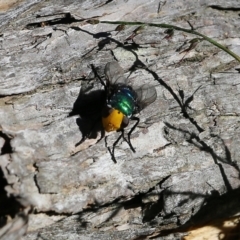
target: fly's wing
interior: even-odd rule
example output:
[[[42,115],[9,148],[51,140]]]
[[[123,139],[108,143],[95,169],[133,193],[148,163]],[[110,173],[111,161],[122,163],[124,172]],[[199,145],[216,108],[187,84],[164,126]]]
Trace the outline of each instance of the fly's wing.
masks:
[[[127,80],[126,79],[123,75],[124,75],[124,71],[123,70],[118,63],[118,62],[114,61],[116,62],[110,62],[106,64],[104,72],[105,74],[108,85],[122,84],[126,84]]]
[[[134,88],[135,93],[136,91],[137,97],[137,103],[139,107],[138,111],[140,111],[156,100],[157,96],[157,93],[155,87],[150,85],[150,86],[147,84],[145,84],[135,90]]]

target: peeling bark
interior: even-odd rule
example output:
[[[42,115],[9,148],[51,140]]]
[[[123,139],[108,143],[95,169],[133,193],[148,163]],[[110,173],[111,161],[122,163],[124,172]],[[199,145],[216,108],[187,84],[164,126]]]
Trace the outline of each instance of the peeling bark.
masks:
[[[119,27],[107,24],[92,24],[94,19],[107,20],[143,21],[157,23],[162,22],[186,28],[190,27],[187,21],[198,31],[216,40],[239,55],[240,51],[239,26],[240,3],[236,0],[211,2],[202,0],[196,1],[132,1],[38,1],[12,1],[13,5],[0,4],[0,70],[0,165],[2,170],[4,190],[0,193],[6,201],[14,198],[14,214],[9,206],[2,213],[0,236],[4,239],[89,239],[181,239],[191,227],[203,225],[211,220],[229,217],[239,212],[239,137],[240,133],[239,122],[240,107],[239,92],[239,62],[206,41],[201,41],[184,49],[186,43],[190,43],[195,36],[180,32],[167,32],[163,29],[148,27],[136,30],[136,26]],[[117,163],[113,162],[106,146],[112,146],[120,133],[107,134],[107,142],[103,136],[100,120],[103,88],[90,67],[92,63],[103,80],[105,63],[118,60],[130,81],[137,85],[146,84],[156,85],[158,99],[139,114],[140,123],[130,138],[137,153],[133,153],[124,140],[117,145],[115,152]],[[82,144],[78,144],[84,134],[88,135],[91,129],[91,134]],[[225,229],[219,229],[225,235]]]

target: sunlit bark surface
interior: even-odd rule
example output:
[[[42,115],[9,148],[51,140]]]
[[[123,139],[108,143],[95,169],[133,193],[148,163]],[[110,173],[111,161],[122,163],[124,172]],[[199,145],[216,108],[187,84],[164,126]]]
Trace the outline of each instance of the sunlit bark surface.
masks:
[[[240,2],[236,0],[199,1],[185,0],[174,1],[116,0],[46,1],[0,1],[0,145],[1,187],[1,239],[21,239],[25,240],[44,239],[181,239],[184,235],[187,240],[203,233],[189,232],[211,222],[211,226],[202,231],[211,235],[205,239],[216,239],[220,236],[232,236],[224,223],[239,212],[239,200],[240,130],[239,126],[240,102],[240,63],[208,42],[199,40],[197,45],[190,46],[196,36],[177,31],[172,32],[165,29],[146,27],[134,32],[137,26],[119,27],[107,24],[91,24],[88,19],[136,21],[170,24],[185,28],[191,28],[216,40],[240,56]],[[131,136],[131,142],[137,153],[132,152],[125,140],[121,140],[115,150],[116,164],[112,159],[106,146],[111,147],[119,135],[118,131],[108,134],[101,139],[102,132],[100,119],[102,106],[103,87],[93,71],[92,64],[104,81],[104,66],[110,61],[118,61],[130,83],[135,87],[144,84],[155,85],[158,99],[139,113],[140,122]],[[84,134],[89,134],[91,129],[91,135],[82,144],[78,144]],[[130,122],[125,132],[130,130],[134,123]],[[237,228],[238,224],[231,224],[231,230]]]

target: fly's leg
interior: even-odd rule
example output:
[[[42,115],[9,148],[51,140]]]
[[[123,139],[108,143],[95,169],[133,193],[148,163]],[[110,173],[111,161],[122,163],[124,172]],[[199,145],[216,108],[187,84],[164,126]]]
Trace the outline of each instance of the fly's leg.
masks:
[[[140,119],[137,117],[131,117],[131,120],[135,120],[137,122],[135,124],[128,133],[128,139],[127,141],[124,137],[125,141],[129,144],[129,146],[134,153],[136,152],[131,143],[130,137],[132,133],[135,129],[139,123]]]
[[[116,145],[117,145],[121,138],[123,138],[128,144],[130,148],[133,152],[136,152],[131,143],[130,137],[132,133],[135,129],[139,123],[140,119],[137,117],[132,117],[131,120],[135,120],[136,122],[129,132],[128,133],[128,138],[126,139],[124,135],[124,129],[118,130],[122,132],[121,133],[117,139],[114,143],[112,147],[112,152],[110,148],[111,147],[107,147],[107,136],[105,139],[105,143],[108,150],[114,163],[117,163],[114,152],[115,150]]]
[[[87,138],[87,136],[83,136],[81,140],[77,143],[75,144],[75,148],[76,147],[82,144]]]
[[[102,127],[101,132],[101,136],[97,142],[96,143],[100,142],[105,136],[105,131]]]
[[[107,143],[106,141],[107,141],[105,137],[105,142],[105,143],[108,150],[110,154],[112,159],[114,162],[115,163],[117,163],[114,153],[116,145],[117,145],[121,138],[123,138],[124,132],[124,130],[120,130],[121,132],[121,133],[117,139],[114,143],[112,147],[112,152],[110,148],[111,147],[107,147]]]
[[[81,140],[79,142],[75,144],[75,147],[77,147],[82,144],[85,140],[89,138],[89,136],[91,133],[88,134],[83,136]],[[101,135],[99,139],[97,140],[96,144],[101,141],[104,137],[105,135],[105,131],[102,131],[101,129]]]
[[[105,92],[107,88],[107,87],[104,81],[102,80],[97,71],[93,64],[91,64],[92,71],[94,72],[95,76],[99,79],[100,83],[104,86]]]

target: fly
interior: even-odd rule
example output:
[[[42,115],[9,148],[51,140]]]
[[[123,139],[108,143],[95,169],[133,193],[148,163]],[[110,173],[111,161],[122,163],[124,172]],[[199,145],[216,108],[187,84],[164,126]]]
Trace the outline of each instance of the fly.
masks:
[[[135,88],[128,83],[127,79],[123,76],[124,72],[123,70],[117,62],[110,62],[106,64],[104,72],[106,79],[106,83],[97,75],[105,89],[106,97],[106,101],[102,113],[102,125],[106,132],[116,131],[121,133],[117,139],[112,146],[112,151],[108,146],[108,150],[111,155],[113,161],[116,163],[114,152],[116,146],[122,137],[126,142],[127,142],[131,150],[135,152],[130,139],[132,133],[137,126],[140,120],[137,116],[134,116],[150,104],[156,100],[157,95],[155,87],[147,84]],[[127,135],[127,140],[124,135],[124,130],[129,124],[130,120],[137,121],[130,130]]]

